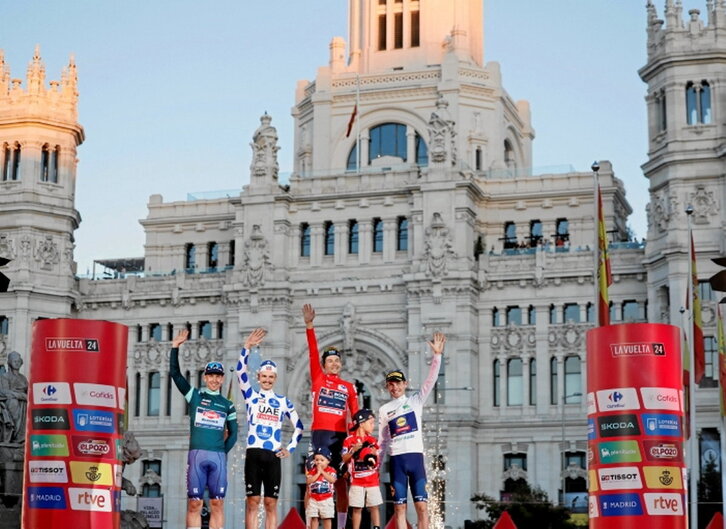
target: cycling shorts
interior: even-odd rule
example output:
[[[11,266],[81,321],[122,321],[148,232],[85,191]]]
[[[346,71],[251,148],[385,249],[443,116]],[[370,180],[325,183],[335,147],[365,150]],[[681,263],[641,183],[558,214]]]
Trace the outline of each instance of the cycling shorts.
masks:
[[[188,456],[187,475],[187,496],[191,499],[203,499],[205,488],[209,488],[209,497],[212,499],[224,499],[227,487],[226,459],[226,453],[199,449],[189,450]]]
[[[246,453],[244,472],[246,491],[246,496],[260,496],[262,488],[264,487],[264,497],[278,499],[281,480],[281,459],[271,450],[256,448],[247,448]]]
[[[391,485],[393,488],[393,500],[395,504],[407,504],[407,498],[408,488],[410,488],[414,502],[424,502],[428,501],[428,495],[426,489],[426,474],[423,454],[419,453],[406,453],[390,457],[390,471]]]

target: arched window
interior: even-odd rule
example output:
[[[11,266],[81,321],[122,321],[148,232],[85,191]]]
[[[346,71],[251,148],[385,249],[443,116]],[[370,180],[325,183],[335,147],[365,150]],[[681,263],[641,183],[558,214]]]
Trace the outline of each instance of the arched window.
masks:
[[[504,140],[504,163],[508,169],[516,169],[516,162],[514,152],[512,145],[509,140]]]
[[[373,218],[373,229],[372,233],[373,237],[373,252],[379,253],[383,251],[383,221],[379,218]]]
[[[549,305],[549,323],[552,324],[556,324],[557,322],[557,316],[556,308],[554,304]]]
[[[639,305],[637,301],[633,300],[625,300],[622,305],[623,317],[623,322],[634,322],[639,320],[640,316]]]
[[[698,83],[690,81],[686,84],[686,116],[688,125],[703,124],[710,124],[712,121],[712,93],[710,85],[707,80],[703,80]]]
[[[687,124],[692,125],[698,123],[698,116],[697,93],[694,83],[689,81],[686,86],[686,102],[687,120]]]
[[[408,219],[405,217],[399,217],[397,225],[397,251],[408,251]]]
[[[563,318],[565,323],[571,322],[572,323],[580,323],[580,308],[578,304],[574,303],[566,303],[563,308]]]
[[[386,156],[397,157],[404,161],[413,161],[415,156],[415,163],[419,165],[424,166],[428,164],[428,155],[427,146],[423,138],[416,131],[414,145],[415,153],[409,158],[407,136],[407,125],[392,122],[378,125],[368,130],[369,141],[368,160],[360,160],[363,165],[370,164],[373,160]],[[351,149],[347,158],[346,167],[348,171],[355,171],[358,164],[357,141]]]
[[[348,254],[358,254],[359,242],[359,225],[357,220],[349,220],[349,225]]]
[[[499,360],[495,360],[493,364],[493,406],[497,407],[500,406],[500,401],[499,401],[501,377],[500,370],[500,364]]]
[[[543,235],[543,227],[541,221],[537,219],[530,221],[530,246],[535,247],[541,242]]]
[[[505,223],[504,230],[504,248],[506,249],[517,248],[516,224],[510,221]]]
[[[700,122],[704,124],[709,124],[712,122],[711,111],[711,89],[709,83],[704,80],[701,83],[701,88],[699,96],[700,116]]]
[[[42,146],[41,159],[41,169],[40,180],[44,182],[58,183],[58,167],[59,147],[52,148],[47,144]]]
[[[494,307],[492,310],[492,327],[498,327],[500,324],[499,316],[499,312],[498,308]]]
[[[522,309],[518,306],[508,306],[506,310],[506,315],[507,325],[522,325]]]
[[[350,171],[356,170],[358,162],[357,157],[357,142],[356,142],[350,152],[347,160],[346,169]]]
[[[586,308],[586,321],[589,323],[593,323],[595,320],[595,306],[592,302],[588,302]]]
[[[21,152],[21,146],[17,143],[12,146],[8,144],[5,144],[4,151],[2,171],[2,181],[17,181],[20,177],[19,171]]]
[[[536,310],[534,306],[530,305],[528,308],[528,324],[531,325],[536,325]]]
[[[324,227],[324,251],[325,255],[334,255],[335,237],[335,229],[334,224],[330,221],[326,221]]]
[[[480,146],[478,146],[475,150],[475,161],[474,159],[475,170],[480,171],[482,170],[482,150]]]
[[[410,47],[418,47],[420,44],[420,11],[416,10],[411,12],[411,32]]]
[[[185,269],[189,272],[193,272],[196,267],[196,249],[194,244],[188,243],[185,248]]]
[[[311,229],[309,223],[302,223],[300,227],[300,256],[306,257],[310,257],[311,239]]]
[[[666,93],[664,89],[661,89],[656,95],[657,115],[658,131],[661,132],[667,130],[667,104]]]
[[[146,483],[142,487],[141,497],[161,497],[161,486],[155,483],[151,484]],[[145,475],[147,471],[152,471],[161,477],[161,460],[144,460],[142,469],[143,471],[143,475]]]
[[[141,374],[136,372],[135,378],[134,411],[134,416],[140,416],[140,408],[141,390],[142,392],[141,385]]]
[[[507,363],[507,405],[514,406],[522,405],[523,397],[523,364],[522,360],[517,358],[518,359],[510,359]]]
[[[582,389],[581,380],[581,362],[579,356],[569,356],[565,358],[564,366],[565,376],[564,382],[565,382],[564,392],[565,390],[565,396],[569,396],[566,403],[575,403],[580,402]]]
[[[536,405],[537,401],[536,375],[536,359],[532,358],[529,364],[529,405]]]
[[[50,155],[49,146],[46,144],[42,146],[41,159],[41,171],[40,180],[43,182],[49,182],[49,177]]]
[[[421,166],[425,166],[428,165],[428,157],[427,146],[425,142],[421,136],[417,132],[415,137],[416,157],[416,163]]]
[[[215,270],[218,266],[219,260],[218,261],[219,255],[219,247],[218,243],[214,242],[210,242],[208,245],[208,256],[207,269]]]
[[[160,386],[161,376],[159,372],[150,372],[148,380],[147,405],[147,416],[159,416],[160,394]]]

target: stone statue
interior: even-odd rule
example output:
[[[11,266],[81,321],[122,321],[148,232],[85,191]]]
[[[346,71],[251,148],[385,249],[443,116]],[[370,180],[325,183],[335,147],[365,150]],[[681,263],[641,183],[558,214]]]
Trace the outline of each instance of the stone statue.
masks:
[[[261,230],[260,226],[255,224],[248,240],[244,244],[242,257],[244,274],[243,279],[243,283],[251,288],[261,287],[264,284],[265,274],[271,263],[269,244]]]
[[[24,363],[21,356],[17,351],[13,351],[8,354],[7,367],[8,371],[0,377],[0,419],[2,423],[2,429],[0,433],[0,441],[5,443],[22,444],[25,440],[25,430],[28,388],[28,379],[18,371]]]
[[[277,144],[278,139],[276,128],[271,125],[271,118],[266,112],[260,119],[261,124],[253,135],[253,142],[250,144],[253,151],[253,158],[251,166],[251,171],[254,176],[264,176],[269,174],[276,181],[278,177],[279,165],[277,159],[277,153],[280,148]]]
[[[128,431],[124,433],[122,444],[122,455],[123,469],[127,465],[132,464],[141,457],[142,453],[140,446],[133,433]],[[121,513],[121,529],[145,529],[149,527],[148,522],[143,514],[130,510],[123,510]],[[121,488],[130,496],[135,496],[137,492],[136,488],[131,481],[122,477],[122,483]]]

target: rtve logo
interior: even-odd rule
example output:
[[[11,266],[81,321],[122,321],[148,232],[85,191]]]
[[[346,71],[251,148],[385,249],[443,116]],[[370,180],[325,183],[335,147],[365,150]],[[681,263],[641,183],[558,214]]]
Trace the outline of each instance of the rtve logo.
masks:
[[[96,488],[82,488],[70,487],[68,490],[71,509],[76,510],[91,511],[112,512],[112,505],[110,491]]]
[[[675,493],[644,493],[644,501],[647,513],[653,515],[666,515],[679,516],[683,515],[683,498],[681,494]]]

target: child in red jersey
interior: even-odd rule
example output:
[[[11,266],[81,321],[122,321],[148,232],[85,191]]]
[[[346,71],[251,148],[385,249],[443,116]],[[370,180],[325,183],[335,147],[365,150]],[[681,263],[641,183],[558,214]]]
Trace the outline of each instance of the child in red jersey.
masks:
[[[313,467],[306,472],[306,480],[310,497],[306,509],[306,516],[310,521],[310,529],[318,529],[318,520],[323,519],[323,529],[331,529],[333,518],[335,514],[335,509],[333,498],[334,484],[337,478],[336,471],[330,465],[331,455],[329,450],[324,447],[318,447],[315,451],[313,459]]]
[[[375,438],[371,436],[376,424],[373,412],[368,409],[360,409],[355,413],[351,430],[352,434],[346,438],[343,444],[342,461],[350,468],[351,483],[349,494],[349,503],[352,510],[352,529],[359,529],[361,520],[363,506],[368,507],[373,529],[380,529],[380,519],[379,506],[383,503],[380,489],[379,476],[379,447]]]

